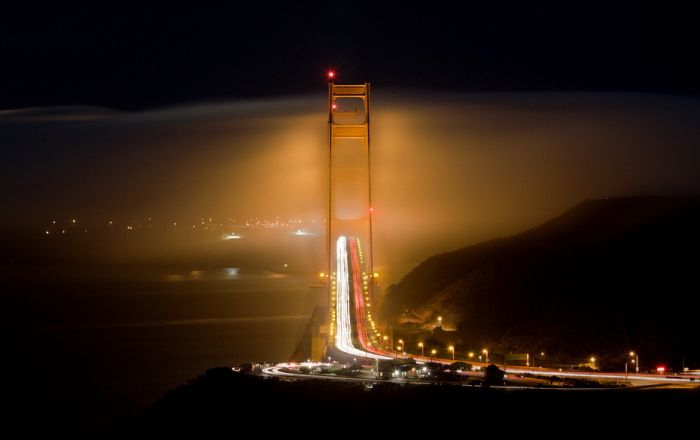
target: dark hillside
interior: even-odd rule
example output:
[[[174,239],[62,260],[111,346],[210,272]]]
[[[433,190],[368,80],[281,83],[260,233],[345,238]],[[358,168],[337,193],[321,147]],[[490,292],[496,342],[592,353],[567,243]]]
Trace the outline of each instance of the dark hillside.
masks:
[[[594,354],[612,368],[617,368],[629,349],[641,352],[647,368],[658,362],[680,368],[685,357],[686,365],[697,365],[700,359],[696,320],[700,304],[699,256],[700,236],[700,197],[673,197],[637,197],[585,201],[561,216],[520,234],[479,244],[429,258],[412,271],[399,283],[389,288],[382,313],[398,325],[408,322],[428,327],[433,324],[437,315],[443,315],[446,329],[456,328],[462,345],[469,347],[486,344],[504,351],[548,352],[558,356],[560,362],[576,362]]]

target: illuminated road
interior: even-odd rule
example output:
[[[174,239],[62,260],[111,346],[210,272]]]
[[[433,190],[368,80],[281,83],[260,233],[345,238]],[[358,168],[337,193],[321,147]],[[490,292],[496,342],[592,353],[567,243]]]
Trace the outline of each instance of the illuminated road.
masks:
[[[367,329],[365,320],[366,312],[363,298],[362,275],[357,239],[340,236],[336,243],[336,314],[337,328],[335,336],[335,348],[345,353],[358,357],[376,359],[390,359],[391,357],[376,349],[367,343]],[[360,347],[356,347],[353,341],[353,330],[355,330]]]
[[[507,373],[516,374],[528,374],[551,377],[551,376],[579,378],[638,381],[646,381],[656,383],[698,383],[700,386],[700,377],[694,377],[689,375],[667,376],[656,374],[639,374],[637,373],[625,375],[624,373],[610,372],[588,372],[570,371],[566,370],[562,371],[550,369],[546,369],[519,367],[507,367]]]
[[[290,364],[282,363],[262,369],[263,375],[292,380],[323,380],[355,383],[374,384],[380,383],[409,384],[429,384],[435,380],[420,380],[400,378],[390,379],[379,379],[367,377],[347,377],[330,374],[324,374],[302,373],[299,368],[305,366],[311,368],[321,366],[331,367],[331,364],[314,363]],[[628,380],[645,380],[650,385],[670,385],[677,384],[682,385],[691,383],[690,378],[674,379],[650,375],[638,375],[628,376]],[[503,385],[495,388],[520,389],[554,390],[563,391],[574,391],[582,389],[589,390],[611,390],[606,387],[595,388],[587,387],[583,388],[567,387],[549,387],[514,385]],[[580,378],[585,377],[590,378],[593,373],[569,372],[557,372],[559,376]],[[597,379],[624,379],[624,374],[608,373],[597,373]],[[466,382],[462,383],[453,383],[463,386],[476,386]],[[510,375],[514,373],[520,374],[520,370],[509,370]],[[477,379],[481,374],[472,374],[469,375]],[[647,387],[646,385],[639,387],[641,389]],[[547,375],[551,375],[550,371]]]
[[[299,372],[300,373],[294,373],[282,370],[290,368],[290,364],[279,364],[274,366],[264,368],[263,373],[270,376],[292,379],[304,380],[313,379],[360,383],[402,383],[406,380],[398,379],[391,380],[387,379],[364,378],[358,377],[347,377],[331,375],[307,374]],[[293,368],[299,366],[291,366]]]

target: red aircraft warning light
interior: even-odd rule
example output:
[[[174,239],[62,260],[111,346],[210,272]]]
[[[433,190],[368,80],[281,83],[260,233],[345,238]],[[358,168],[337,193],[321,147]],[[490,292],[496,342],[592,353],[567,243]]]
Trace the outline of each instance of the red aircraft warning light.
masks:
[[[335,72],[332,70],[330,70],[327,72],[327,76],[329,80],[333,80],[335,76]]]

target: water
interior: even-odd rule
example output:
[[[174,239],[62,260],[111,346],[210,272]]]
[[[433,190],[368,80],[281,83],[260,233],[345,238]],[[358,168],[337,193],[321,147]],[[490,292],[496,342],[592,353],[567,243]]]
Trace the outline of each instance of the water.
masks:
[[[5,344],[17,371],[31,378],[46,399],[77,420],[91,420],[97,424],[145,407],[164,393],[212,367],[251,361],[285,361],[295,348],[314,306],[325,304],[325,290],[309,288],[313,275],[244,270],[240,268],[210,268],[143,266],[75,267],[4,267],[1,274],[5,285],[1,297]]]

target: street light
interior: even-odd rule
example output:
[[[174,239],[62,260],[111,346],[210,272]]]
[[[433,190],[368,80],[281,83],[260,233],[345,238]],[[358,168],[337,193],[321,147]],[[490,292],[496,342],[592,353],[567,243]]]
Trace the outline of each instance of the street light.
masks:
[[[384,345],[385,349],[388,347],[388,336],[384,335],[386,336],[383,336]]]
[[[474,356],[474,352],[469,352],[468,355],[468,356],[471,360]]]
[[[454,362],[455,358],[455,355],[454,346],[452,345],[451,344],[448,348],[448,349],[452,354],[452,359]]]
[[[635,364],[635,369],[636,373],[639,373],[639,368],[640,370],[639,363],[639,358],[637,353],[633,351],[629,351],[631,352],[629,353],[630,357],[634,358],[631,362]]]
[[[419,341],[418,346],[421,350],[421,356],[424,356],[424,343]]]
[[[438,322],[438,327],[442,328],[442,316],[438,316],[437,318]]]
[[[485,358],[485,362],[488,363],[489,361],[489,353],[488,349],[484,348],[483,350],[482,348],[482,353],[483,353]]]
[[[431,352],[431,362],[433,361],[433,357],[436,355],[437,351],[436,349],[432,349]]]
[[[630,361],[626,360],[625,363],[625,379],[627,382],[628,374],[628,362],[630,362],[635,365],[635,369],[636,373],[639,373],[639,360],[638,356],[634,351],[630,351],[628,355],[632,358]]]

